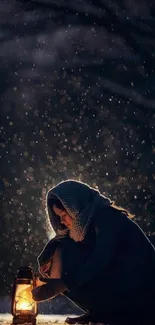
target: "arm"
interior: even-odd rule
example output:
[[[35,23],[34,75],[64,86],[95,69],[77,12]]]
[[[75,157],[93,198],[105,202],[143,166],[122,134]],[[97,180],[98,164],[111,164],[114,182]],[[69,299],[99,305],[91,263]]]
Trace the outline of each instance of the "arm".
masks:
[[[40,285],[32,290],[32,297],[34,301],[39,302],[45,301],[55,297],[66,290],[67,290],[66,286],[65,285],[61,279],[56,279],[40,278],[38,282],[39,282]]]
[[[102,272],[104,279],[104,272],[106,272],[107,268],[115,255],[115,253],[122,237],[121,233],[122,233],[124,225],[125,216],[117,216],[103,215],[98,215],[94,223],[94,227],[96,234],[96,242],[94,250],[90,259],[86,261],[85,265],[79,265],[79,269],[73,274],[68,273],[63,276],[63,280],[69,290],[82,285],[87,282],[96,277]]]

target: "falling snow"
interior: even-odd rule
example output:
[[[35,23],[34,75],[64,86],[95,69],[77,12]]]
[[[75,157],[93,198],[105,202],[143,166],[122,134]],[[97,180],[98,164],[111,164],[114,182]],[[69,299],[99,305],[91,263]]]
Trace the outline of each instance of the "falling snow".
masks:
[[[45,212],[45,198],[47,190],[57,183],[70,177],[87,182],[108,196],[118,204],[128,209],[135,215],[135,219],[148,235],[155,233],[154,213],[155,209],[155,165],[155,106],[154,89],[155,85],[154,72],[154,12],[146,1],[140,2],[124,1],[124,6],[118,1],[110,2],[103,0],[100,6],[94,1],[87,1],[81,8],[80,3],[75,1],[75,5],[68,4],[68,9],[64,10],[62,0],[58,11],[55,1],[43,1],[44,5],[31,1],[26,5],[23,0],[2,2],[1,6],[0,18],[1,30],[0,64],[1,78],[0,98],[1,102],[0,117],[0,153],[1,163],[0,194],[2,205],[2,212],[0,221],[1,255],[0,267],[1,295],[10,295],[14,271],[21,265],[31,264],[37,272],[36,258],[52,233]]]

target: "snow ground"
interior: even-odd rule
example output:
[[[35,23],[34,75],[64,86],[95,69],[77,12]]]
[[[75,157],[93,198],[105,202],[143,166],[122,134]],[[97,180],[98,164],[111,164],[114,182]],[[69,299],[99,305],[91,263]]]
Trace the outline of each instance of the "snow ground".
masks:
[[[37,319],[37,324],[42,325],[46,323],[51,324],[49,323],[63,324],[67,316],[71,316],[69,315],[42,315],[38,314]],[[0,314],[0,325],[10,325],[12,321],[12,315],[8,313],[4,314]]]

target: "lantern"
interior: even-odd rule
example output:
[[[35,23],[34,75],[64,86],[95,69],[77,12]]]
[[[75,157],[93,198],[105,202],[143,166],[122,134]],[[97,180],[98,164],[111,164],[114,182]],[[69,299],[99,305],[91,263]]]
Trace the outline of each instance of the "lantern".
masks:
[[[16,324],[31,323],[34,325],[36,324],[36,317],[38,313],[37,303],[32,299],[32,294],[31,292],[34,287],[36,287],[36,279],[33,272],[31,267],[22,267],[17,270],[17,274],[14,279],[13,289],[12,306],[13,324]]]

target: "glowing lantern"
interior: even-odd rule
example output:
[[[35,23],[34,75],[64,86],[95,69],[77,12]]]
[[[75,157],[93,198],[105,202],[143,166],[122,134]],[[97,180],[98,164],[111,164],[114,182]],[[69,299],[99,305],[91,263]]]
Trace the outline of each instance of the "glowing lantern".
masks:
[[[28,267],[22,267],[17,270],[17,274],[15,278],[14,277],[13,293],[12,302],[12,306],[13,324],[16,324],[31,323],[34,325],[36,324],[36,317],[38,313],[37,303],[32,299],[32,294],[31,292],[34,287],[36,287],[36,279],[33,273],[32,268]]]

